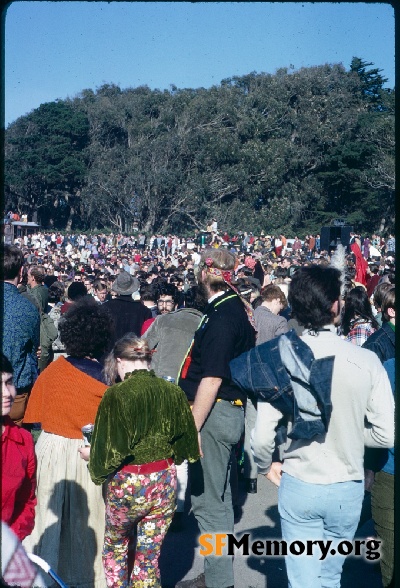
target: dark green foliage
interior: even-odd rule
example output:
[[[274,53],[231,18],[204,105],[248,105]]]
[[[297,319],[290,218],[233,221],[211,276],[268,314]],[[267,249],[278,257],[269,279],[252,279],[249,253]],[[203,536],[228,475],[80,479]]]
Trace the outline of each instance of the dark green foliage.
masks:
[[[353,57],[350,68],[350,70],[358,75],[361,82],[361,91],[366,100],[370,101],[371,108],[376,109],[380,109],[382,106],[382,94],[384,93],[383,86],[388,80],[381,75],[382,70],[378,68],[365,69],[375,64],[370,62],[368,63],[357,57]]]
[[[5,153],[5,177],[7,205],[27,212],[30,216],[38,208],[43,224],[71,225],[76,208],[77,195],[85,180],[86,170],[85,150],[89,142],[89,125],[86,115],[63,101],[43,104],[27,116],[20,118],[7,129]]]
[[[292,71],[282,68],[274,75],[256,72],[223,80],[220,85],[211,88],[152,90],[145,86],[123,90],[112,84],[105,84],[95,92],[86,90],[72,100],[46,104],[12,124],[6,132],[6,199],[9,207],[29,212],[37,208],[43,225],[70,226],[73,218],[75,228],[109,227],[128,232],[134,220],[145,232],[164,231],[187,232],[205,227],[211,216],[217,216],[221,229],[297,233],[317,232],[333,218],[346,216],[360,231],[392,230],[394,221],[394,91],[383,90],[385,80],[378,69],[367,69],[372,65],[354,57],[349,72],[341,65],[325,65]]]

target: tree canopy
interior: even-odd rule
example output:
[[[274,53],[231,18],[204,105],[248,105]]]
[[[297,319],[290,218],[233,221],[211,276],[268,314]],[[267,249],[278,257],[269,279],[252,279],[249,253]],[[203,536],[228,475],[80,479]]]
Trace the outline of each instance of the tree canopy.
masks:
[[[252,72],[247,75],[228,78],[212,88],[151,90],[146,86],[124,89],[107,83],[95,91],[84,90],[74,98],[44,104],[7,127],[5,142],[5,206],[30,214],[37,209],[43,226],[88,229],[106,227],[128,232],[134,223],[145,232],[174,231],[182,233],[204,227],[212,215],[217,217],[221,227],[229,231],[245,229],[304,233],[317,231],[335,217],[345,217],[361,231],[392,231],[394,221],[394,90],[382,89],[386,80],[374,65],[354,56],[348,72],[341,64],[328,64],[292,71],[282,68],[274,74]]]

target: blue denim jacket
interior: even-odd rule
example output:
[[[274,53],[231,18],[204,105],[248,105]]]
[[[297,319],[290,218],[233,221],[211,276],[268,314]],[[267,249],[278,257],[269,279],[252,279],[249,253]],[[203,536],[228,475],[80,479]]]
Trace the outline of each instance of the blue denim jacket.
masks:
[[[388,322],[384,322],[381,328],[376,331],[364,342],[363,347],[375,352],[382,363],[394,357],[395,357],[395,332]]]
[[[245,391],[253,393],[258,400],[269,402],[285,415],[289,416],[294,426],[288,436],[293,439],[310,439],[327,431],[332,410],[331,399],[331,387],[334,356],[315,359],[311,349],[292,330],[254,348],[230,362],[232,380]]]

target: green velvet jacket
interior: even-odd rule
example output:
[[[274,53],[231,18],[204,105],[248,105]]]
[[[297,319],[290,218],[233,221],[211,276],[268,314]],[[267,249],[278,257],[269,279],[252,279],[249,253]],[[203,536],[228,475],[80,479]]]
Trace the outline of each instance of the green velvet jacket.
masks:
[[[125,380],[110,387],[103,396],[96,417],[90,452],[89,469],[94,484],[102,484],[110,474],[127,464],[141,464],[169,458],[173,458],[176,464],[180,464],[185,459],[194,462],[199,458],[198,436],[191,410],[185,395],[178,386],[156,377],[153,371],[139,370],[126,375]]]

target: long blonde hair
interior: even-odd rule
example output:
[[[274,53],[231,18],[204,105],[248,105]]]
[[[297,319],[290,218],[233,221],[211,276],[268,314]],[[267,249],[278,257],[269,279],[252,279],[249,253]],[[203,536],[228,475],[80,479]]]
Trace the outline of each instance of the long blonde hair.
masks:
[[[146,340],[138,337],[133,333],[128,333],[116,342],[112,350],[108,355],[105,360],[103,372],[106,382],[110,385],[114,384],[118,375],[117,366],[117,358],[124,359],[131,361],[140,360],[144,360],[150,363],[152,354],[150,349]]]

